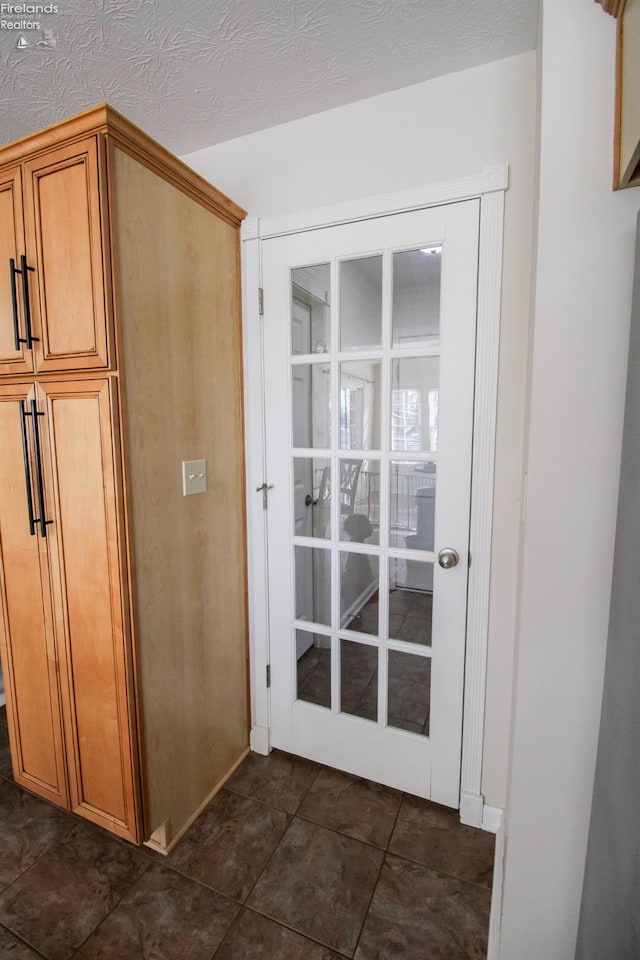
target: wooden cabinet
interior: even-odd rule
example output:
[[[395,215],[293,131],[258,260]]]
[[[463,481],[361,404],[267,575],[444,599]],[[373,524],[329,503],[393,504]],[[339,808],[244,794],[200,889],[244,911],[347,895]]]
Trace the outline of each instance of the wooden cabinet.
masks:
[[[22,183],[20,166],[4,169],[0,175],[0,374],[19,375],[33,371],[33,352],[28,348],[25,333],[23,291],[18,282],[21,258],[25,253],[22,201]]]
[[[109,365],[105,279],[105,260],[108,247],[103,241],[100,195],[100,151],[98,138],[93,136],[48,152],[24,164],[25,241],[28,264],[34,267],[29,283],[32,299],[33,324],[38,338],[35,345],[36,368],[39,372],[104,368]]]
[[[244,756],[248,747],[246,592],[238,264],[239,224],[244,212],[108,107],[102,107],[0,150],[0,303],[0,636],[14,777],[21,785],[133,841],[148,840],[161,851],[173,843]],[[180,461],[195,458],[208,462],[208,491],[198,496],[182,497]],[[29,312],[34,343],[16,345],[14,315],[26,341]],[[22,275],[9,272],[24,256],[30,268],[26,295]],[[11,284],[17,278],[16,315]]]
[[[53,628],[53,606],[48,553],[44,539],[33,535],[37,513],[34,498],[33,470],[34,466],[33,425],[31,411],[35,398],[35,385],[31,384],[0,385],[0,538],[2,625],[4,638],[14,638],[3,658],[5,688],[11,702],[13,770],[16,781],[56,803],[67,805],[68,795],[63,747],[61,700],[58,682],[56,647]]]
[[[121,532],[118,511],[118,481],[113,445],[117,412],[116,380],[102,379],[40,383],[36,389],[44,492],[44,514],[50,521],[47,538],[55,591],[54,610],[65,724],[66,755],[71,807],[125,836],[136,822],[139,793],[135,736],[135,696],[127,648],[129,639],[123,617]]]
[[[11,375],[25,370],[38,372],[97,369],[109,367],[106,276],[108,268],[101,210],[101,142],[96,135],[47,151],[9,171],[0,187],[1,222],[0,251],[5,268],[0,294],[0,374]]]

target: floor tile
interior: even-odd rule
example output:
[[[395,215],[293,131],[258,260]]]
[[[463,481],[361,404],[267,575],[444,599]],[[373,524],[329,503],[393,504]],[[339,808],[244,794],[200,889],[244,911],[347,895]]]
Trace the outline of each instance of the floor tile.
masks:
[[[495,837],[491,833],[460,824],[458,811],[409,796],[404,796],[394,831],[389,846],[390,851],[457,877],[487,886],[491,886],[493,867]]]
[[[245,908],[215,955],[215,960],[340,960],[339,955],[328,949],[252,911]]]
[[[297,819],[290,827],[249,898],[249,906],[338,951],[352,955],[376,881],[383,856],[382,851],[356,840],[342,836],[322,827]]]
[[[0,922],[52,960],[68,960],[75,951],[148,867],[150,861],[133,847],[113,839],[103,831],[86,824],[76,824],[71,834],[55,845],[0,895]]]
[[[0,719],[0,778],[12,779],[12,768],[8,735],[8,730],[6,722],[6,715]]]
[[[392,832],[402,797],[401,792],[331,769],[322,769],[298,811],[298,816],[352,837],[382,847],[386,847]]]
[[[449,877],[427,867],[392,856],[387,855],[355,955],[355,960],[468,960],[486,960],[490,902],[490,893],[481,886]]]
[[[3,960],[40,960],[40,955],[34,952],[31,948],[15,937],[5,928],[0,926],[0,957]]]
[[[50,804],[31,795],[17,786],[6,781],[0,781],[0,888],[10,884],[41,857],[44,853],[70,834],[76,822],[64,812]]]
[[[313,762],[275,750],[268,757],[251,752],[225,786],[233,792],[260,800],[289,813],[294,814],[321,767]]]
[[[285,813],[252,799],[222,789],[166,859],[169,865],[235,899],[244,900],[285,831],[291,818]]]
[[[154,864],[126,895],[75,955],[74,960],[179,960],[210,960],[237,914],[239,907],[208,888],[173,871]]]

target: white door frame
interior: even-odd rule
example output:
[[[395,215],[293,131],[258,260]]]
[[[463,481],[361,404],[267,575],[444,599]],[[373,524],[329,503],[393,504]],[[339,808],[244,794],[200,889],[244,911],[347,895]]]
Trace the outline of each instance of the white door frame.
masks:
[[[508,186],[508,166],[496,163],[473,176],[391,194],[387,194],[275,218],[247,218],[242,225],[244,376],[245,392],[245,429],[251,697],[251,749],[264,755],[270,751],[270,693],[267,687],[269,652],[268,546],[262,496],[256,489],[270,480],[265,474],[265,433],[263,356],[263,327],[258,290],[262,287],[261,240],[273,237],[474,198],[480,198],[480,221],[477,324],[470,544],[472,561],[469,573],[465,668],[460,814],[462,823],[495,830],[499,825],[499,811],[485,807],[481,790],[491,553],[498,360],[502,271],[504,194]]]

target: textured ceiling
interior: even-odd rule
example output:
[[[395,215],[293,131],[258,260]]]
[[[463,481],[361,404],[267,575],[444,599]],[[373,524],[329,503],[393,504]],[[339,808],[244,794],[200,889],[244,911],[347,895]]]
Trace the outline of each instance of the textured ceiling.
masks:
[[[56,14],[2,14],[2,20],[39,22],[39,29],[3,29],[0,20],[0,142],[7,142],[96,104],[108,102],[178,154],[339,105],[535,48],[538,0],[225,0],[58,0]],[[18,49],[20,36],[29,46]]]

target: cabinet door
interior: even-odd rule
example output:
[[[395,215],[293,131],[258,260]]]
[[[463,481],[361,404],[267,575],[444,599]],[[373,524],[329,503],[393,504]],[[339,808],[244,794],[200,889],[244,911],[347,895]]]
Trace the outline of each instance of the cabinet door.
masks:
[[[101,164],[96,136],[50,151],[24,164],[25,221],[28,265],[34,269],[29,275],[33,320],[39,340],[35,345],[38,372],[104,368],[108,366],[108,298],[105,294],[105,281],[108,276],[106,231],[100,193]]]
[[[0,174],[0,375],[21,375],[33,371],[33,355],[28,343],[23,308],[23,291],[21,274],[14,272],[20,269],[21,258],[25,253],[25,247],[22,208],[21,173],[17,166]]]
[[[34,452],[33,416],[29,416],[34,390],[31,384],[0,385],[0,578],[0,638],[14,776],[18,783],[59,805],[68,805],[60,700],[58,689],[57,658],[52,611],[52,601],[46,539],[33,521],[37,514],[37,480]]]
[[[54,582],[60,586],[54,598],[56,623],[61,639],[61,685],[67,747],[71,809],[122,836],[136,840],[139,833],[139,786],[134,700],[121,517],[115,384],[103,378],[95,380],[41,383],[38,388],[46,415],[41,421],[46,480],[55,522],[47,531]]]

